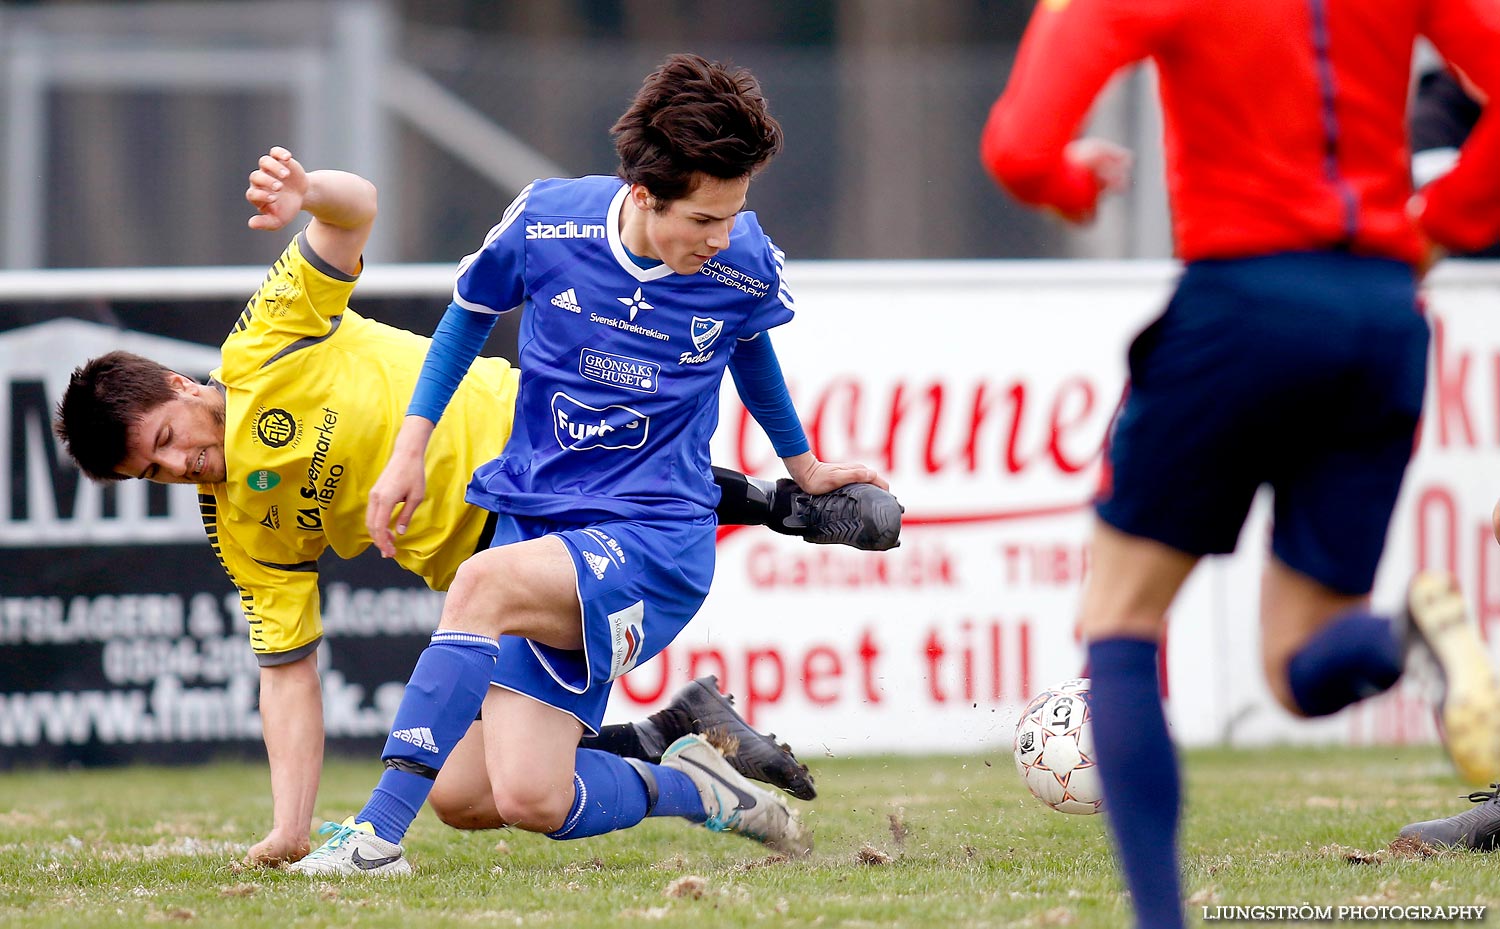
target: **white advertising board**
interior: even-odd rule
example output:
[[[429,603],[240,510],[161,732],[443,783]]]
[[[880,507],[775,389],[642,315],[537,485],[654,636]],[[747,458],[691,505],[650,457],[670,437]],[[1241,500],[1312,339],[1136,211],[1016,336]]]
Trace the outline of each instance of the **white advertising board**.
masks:
[[[744,528],[721,534],[716,582],[703,611],[663,656],[632,671],[615,689],[610,721],[639,718],[691,677],[715,672],[756,727],[774,731],[805,755],[933,751],[1007,752],[1016,714],[1035,691],[1083,671],[1083,653],[1072,635],[1103,441],[1124,383],[1124,356],[1130,337],[1161,310],[1176,271],[1169,263],[1022,262],[908,263],[792,263],[789,274],[799,315],[772,337],[814,447],[824,460],[858,460],[880,469],[907,508],[902,547],[890,553],[861,553]],[[0,548],[46,561],[50,585],[0,570],[0,618],[21,629],[35,594],[89,591],[110,598],[161,591],[140,579],[95,577],[125,549],[203,541],[191,490],[173,494],[133,484],[105,490],[79,480],[48,444],[47,414],[75,363],[110,348],[130,348],[194,372],[212,367],[213,347],[171,337],[60,318],[31,325],[0,319],[0,368],[10,396],[0,407],[0,432],[11,444],[0,463],[5,502]],[[1500,462],[1500,266],[1448,263],[1427,286],[1434,334],[1425,426],[1394,517],[1375,593],[1376,607],[1394,610],[1414,569],[1440,568],[1457,574],[1491,648],[1500,614],[1500,551],[1488,528]],[[1174,736],[1187,745],[1315,741],[1387,744],[1433,740],[1428,683],[1417,676],[1389,694],[1323,721],[1295,721],[1273,703],[1262,681],[1255,613],[1268,524],[1262,499],[1242,534],[1237,555],[1206,561],[1189,581],[1172,612],[1163,676]],[[0,298],[36,301],[226,295],[238,302],[263,271],[245,270],[0,274]],[[726,381],[713,461],[770,479],[782,475],[780,463]],[[441,306],[451,282],[451,267],[371,268],[360,296],[406,295]],[[203,549],[206,574],[191,581],[189,595],[230,592]],[[379,680],[398,681],[407,664],[394,652]],[[401,627],[432,622],[436,607],[427,601]],[[73,578],[49,551],[79,561]],[[384,712],[366,693],[360,712]],[[336,584],[324,603],[342,603]],[[225,618],[222,636],[238,634]]]
[[[756,726],[774,731],[805,753],[1008,749],[1017,711],[1038,689],[1082,672],[1084,656],[1072,633],[1104,437],[1124,384],[1124,352],[1132,336],[1161,310],[1176,272],[1170,264],[1040,263],[794,265],[791,272],[799,316],[773,337],[796,403],[821,459],[862,461],[882,471],[907,509],[901,548],[882,555],[814,545],[756,530],[729,531],[721,540],[715,585],[702,613],[662,657],[634,671],[616,688],[610,719],[634,718],[692,676],[715,672]],[[1500,275],[1483,268],[1453,268],[1437,274],[1428,299],[1436,327],[1425,429],[1392,526],[1375,596],[1376,607],[1394,609],[1414,568],[1453,569],[1487,629],[1500,615],[1500,555],[1488,529],[1500,440]],[[1296,721],[1276,705],[1263,684],[1256,619],[1259,572],[1267,542],[1266,500],[1260,500],[1233,556],[1207,560],[1189,581],[1172,611],[1164,679],[1174,737],[1185,744],[1326,740],[1360,743],[1424,742],[1434,738],[1427,687],[1417,674],[1391,694],[1326,720]],[[782,477],[781,465],[726,383],[714,462],[766,477]]]

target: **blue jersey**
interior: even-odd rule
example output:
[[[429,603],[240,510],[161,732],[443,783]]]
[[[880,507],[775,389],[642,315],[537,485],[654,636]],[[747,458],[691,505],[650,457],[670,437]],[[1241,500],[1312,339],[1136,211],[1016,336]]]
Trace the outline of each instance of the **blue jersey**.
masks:
[[[521,193],[487,237],[482,249],[461,262],[453,302],[472,312],[498,314],[525,307],[519,340],[520,387],[512,433],[501,457],[477,469],[468,490],[468,501],[501,513],[583,522],[608,518],[694,518],[712,513],[719,495],[710,472],[709,441],[718,423],[719,388],[737,341],[790,321],[794,306],[783,280],[783,255],[765,235],[752,211],[738,215],[728,245],[695,275],[678,275],[664,264],[642,269],[621,243],[618,224],[629,187],[613,176],[537,181]]]

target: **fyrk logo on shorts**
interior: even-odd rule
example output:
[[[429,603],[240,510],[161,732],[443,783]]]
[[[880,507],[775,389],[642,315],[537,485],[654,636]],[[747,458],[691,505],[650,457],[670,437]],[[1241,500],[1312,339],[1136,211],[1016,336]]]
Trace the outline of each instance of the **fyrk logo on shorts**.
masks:
[[[649,429],[649,418],[638,411],[622,405],[613,405],[602,409],[589,406],[559,391],[552,398],[556,439],[564,450],[577,451],[596,449],[639,449],[645,444]]]
[[[263,408],[258,413],[254,428],[256,436],[263,445],[274,448],[281,448],[296,441],[298,432],[298,423],[287,411],[277,408]]]

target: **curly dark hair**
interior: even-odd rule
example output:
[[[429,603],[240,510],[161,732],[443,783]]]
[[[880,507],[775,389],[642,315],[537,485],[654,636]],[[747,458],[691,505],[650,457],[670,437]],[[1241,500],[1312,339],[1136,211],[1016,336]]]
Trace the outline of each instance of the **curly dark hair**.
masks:
[[[68,453],[88,477],[100,483],[127,479],[114,470],[126,456],[126,440],[129,427],[149,411],[175,398],[168,378],[176,372],[154,361],[125,351],[115,351],[95,358],[75,369],[56,411],[53,428]]]
[[[771,116],[757,80],[747,69],[737,69],[690,54],[675,54],[647,77],[631,105],[611,129],[620,162],[619,175],[628,183],[643,185],[661,204],[687,196],[695,189],[697,172],[721,179],[734,179],[751,176],[779,152],[783,143],[780,124]]]

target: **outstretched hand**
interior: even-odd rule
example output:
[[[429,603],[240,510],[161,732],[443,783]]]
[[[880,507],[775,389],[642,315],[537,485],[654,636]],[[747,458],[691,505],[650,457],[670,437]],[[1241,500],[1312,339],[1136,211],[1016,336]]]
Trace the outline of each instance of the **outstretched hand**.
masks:
[[[257,169],[249,175],[249,186],[245,194],[246,200],[256,208],[258,214],[248,219],[249,228],[266,231],[276,231],[286,226],[302,210],[309,186],[307,172],[286,148],[276,146],[260,157]]]
[[[384,557],[391,558],[396,555],[396,535],[404,535],[415,512],[425,496],[425,450],[435,424],[423,417],[408,415],[404,420],[396,438],[392,453],[370,493],[367,506],[366,527],[373,542]]]
[[[861,464],[824,462],[817,459],[809,452],[794,458],[784,459],[789,474],[801,489],[810,494],[823,494],[853,483],[870,483],[884,490],[889,490],[889,484],[875,470]]]
[[[406,459],[393,457],[381,474],[371,491],[367,506],[366,526],[372,540],[384,558],[393,558],[396,553],[396,535],[404,535],[416,510],[425,495],[425,476],[422,458]]]

